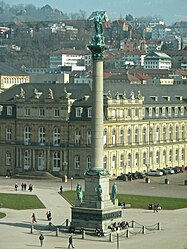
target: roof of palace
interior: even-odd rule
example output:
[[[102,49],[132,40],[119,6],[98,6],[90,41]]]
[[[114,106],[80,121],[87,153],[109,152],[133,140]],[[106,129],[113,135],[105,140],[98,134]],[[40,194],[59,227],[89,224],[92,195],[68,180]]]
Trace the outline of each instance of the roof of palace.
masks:
[[[0,75],[13,76],[27,76],[28,74],[23,71],[19,69],[9,65],[3,62],[0,62]]]

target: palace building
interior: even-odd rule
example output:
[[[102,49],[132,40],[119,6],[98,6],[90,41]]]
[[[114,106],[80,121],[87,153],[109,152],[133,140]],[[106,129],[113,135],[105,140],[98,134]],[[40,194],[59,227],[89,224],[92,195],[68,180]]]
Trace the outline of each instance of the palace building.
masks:
[[[91,155],[91,139],[92,135],[91,126],[92,111],[91,90],[89,84],[50,84],[27,83],[16,85],[0,94],[0,175],[16,174],[31,171],[47,171],[60,176],[64,175],[76,177],[83,177],[85,171],[91,167],[92,160]],[[110,83],[108,82],[104,84],[104,108],[104,118],[103,141],[104,150],[103,163],[104,168],[108,169],[112,177],[125,173],[139,171],[143,172],[151,169],[187,165],[187,85],[152,85],[154,84],[133,85],[121,83]]]

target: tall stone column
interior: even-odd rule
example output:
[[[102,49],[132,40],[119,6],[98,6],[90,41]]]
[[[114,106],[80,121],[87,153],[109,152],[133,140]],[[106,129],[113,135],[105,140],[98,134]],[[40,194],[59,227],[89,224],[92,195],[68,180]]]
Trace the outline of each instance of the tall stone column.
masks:
[[[92,103],[92,165],[91,169],[96,171],[99,170],[103,170],[103,61],[102,59],[98,60],[97,57],[93,59],[93,72]]]
[[[72,219],[71,226],[78,227],[84,227],[96,229],[97,227],[107,231],[108,226],[115,222],[121,221],[121,217],[122,213],[120,208],[112,203],[109,192],[109,172],[103,168],[103,145],[104,141],[103,136],[103,90],[103,54],[107,47],[104,42],[101,24],[102,25],[103,12],[97,12],[94,18],[94,22],[96,29],[96,35],[92,39],[92,43],[88,47],[92,53],[93,65],[93,73],[92,96],[92,148],[91,146],[92,154],[92,164],[91,168],[85,174],[85,188],[83,200],[76,203],[75,207],[72,207]]]

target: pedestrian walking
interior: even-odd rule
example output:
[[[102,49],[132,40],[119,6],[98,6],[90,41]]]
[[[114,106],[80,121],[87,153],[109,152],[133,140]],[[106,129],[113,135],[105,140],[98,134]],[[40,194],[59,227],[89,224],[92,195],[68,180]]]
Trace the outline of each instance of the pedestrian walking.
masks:
[[[43,234],[40,234],[39,239],[41,247],[43,246],[44,237]]]
[[[73,249],[74,248],[73,241],[73,237],[71,235],[69,238],[69,242],[68,249],[70,249],[70,245]]]
[[[35,214],[33,213],[31,217],[32,219],[32,223],[37,223]]]
[[[15,186],[15,190],[16,192],[18,188],[18,184],[16,182]]]

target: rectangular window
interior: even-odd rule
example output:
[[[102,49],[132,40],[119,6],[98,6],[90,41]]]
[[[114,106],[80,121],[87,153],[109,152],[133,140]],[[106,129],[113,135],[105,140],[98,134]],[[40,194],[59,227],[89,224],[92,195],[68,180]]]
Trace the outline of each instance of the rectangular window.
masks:
[[[138,117],[138,113],[139,113],[137,108],[136,110],[135,108],[135,116]]]
[[[3,106],[1,104],[0,106],[0,115],[1,115],[3,110]]]
[[[87,111],[88,117],[91,118],[92,116],[92,108],[88,108]]]
[[[59,109],[55,109],[54,112],[54,117],[59,117],[60,115],[60,110]]]
[[[112,118],[115,118],[116,116],[116,109],[112,109]]]
[[[83,109],[84,108],[79,107],[77,108],[76,109],[76,117],[81,117]]]
[[[181,107],[181,114],[183,117],[184,113],[184,107]]]
[[[76,155],[78,156],[75,156],[75,166],[74,164],[75,168],[75,169],[79,169],[80,167],[80,156]]]
[[[30,116],[30,108],[25,108],[25,116]]]
[[[11,141],[12,137],[12,131],[11,127],[7,127],[6,130],[6,141]]]
[[[122,118],[124,117],[124,111],[123,110],[119,110],[119,117]]]
[[[43,108],[39,108],[39,115],[40,117],[45,116],[45,109]]]

